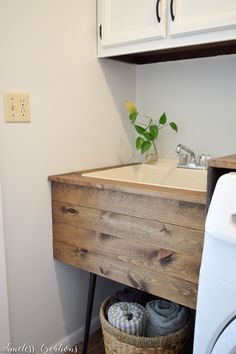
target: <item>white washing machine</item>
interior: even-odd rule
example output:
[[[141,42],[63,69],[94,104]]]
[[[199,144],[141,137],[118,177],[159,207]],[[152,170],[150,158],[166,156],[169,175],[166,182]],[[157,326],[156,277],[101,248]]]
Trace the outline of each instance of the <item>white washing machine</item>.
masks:
[[[200,273],[196,316],[196,320],[194,340],[194,354],[236,354],[236,172],[231,172],[220,177],[217,183],[211,202],[206,221],[204,245]]]

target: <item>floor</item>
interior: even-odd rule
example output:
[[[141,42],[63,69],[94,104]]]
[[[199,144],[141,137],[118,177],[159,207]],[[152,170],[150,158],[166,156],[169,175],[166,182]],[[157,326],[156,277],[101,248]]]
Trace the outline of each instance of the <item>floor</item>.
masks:
[[[89,339],[89,343],[88,352],[87,354],[105,354],[104,346],[103,343],[102,334],[101,330],[98,330],[98,331],[92,334]],[[82,354],[82,350],[83,344],[81,343],[79,343],[76,349],[78,349],[73,353],[78,354]]]
[[[105,352],[102,338],[102,334],[101,330],[98,330],[98,331],[94,333],[90,336],[89,343],[88,353],[86,354],[105,354]],[[76,347],[77,350],[73,352],[76,354],[82,354],[82,343],[79,343]],[[192,342],[191,342],[186,349],[185,353],[182,354],[192,354]]]

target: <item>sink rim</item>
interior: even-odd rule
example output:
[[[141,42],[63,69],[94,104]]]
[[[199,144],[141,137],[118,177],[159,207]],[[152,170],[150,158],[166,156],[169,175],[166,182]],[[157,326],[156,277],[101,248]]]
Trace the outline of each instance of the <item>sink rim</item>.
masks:
[[[137,164],[127,165],[115,167],[100,169],[99,170],[82,173],[82,177],[88,177],[115,182],[115,181],[142,185],[145,186],[151,186],[164,188],[175,189],[186,191],[201,192],[206,192],[207,182],[207,170],[198,170],[178,168],[177,166],[178,160],[174,159],[161,159],[157,165],[149,165],[141,163]],[[179,175],[190,174],[192,176],[199,174],[203,180],[204,178],[204,186],[190,187],[184,187],[182,183],[180,186],[180,183],[176,185],[165,183],[155,182],[155,183],[138,180],[131,179],[130,177],[119,177],[109,176],[109,173],[124,171],[124,170],[143,169],[152,171],[152,172],[159,168],[162,172],[164,171],[169,174],[166,179],[170,178],[170,173],[173,173],[177,171]]]

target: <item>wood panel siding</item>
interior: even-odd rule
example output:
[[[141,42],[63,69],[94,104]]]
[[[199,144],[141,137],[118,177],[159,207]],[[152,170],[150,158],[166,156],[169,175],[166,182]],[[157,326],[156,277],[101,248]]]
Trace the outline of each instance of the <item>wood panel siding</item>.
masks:
[[[111,257],[101,255],[60,242],[54,241],[54,257],[66,263],[94,273],[102,276],[139,289],[164,298],[175,301],[186,306],[195,308],[195,303],[197,292],[197,284],[192,282],[183,280],[163,273],[152,270],[147,270],[142,267],[124,260],[117,260]]]
[[[121,214],[134,216],[140,218],[162,222],[166,222],[171,224],[195,228],[199,230],[204,230],[205,205],[179,200],[173,200],[169,198],[146,196],[144,195],[128,193],[117,191],[84,187],[85,186],[80,187],[72,185],[53,183],[52,186],[52,190],[53,200],[65,202],[72,204],[88,207]]]
[[[120,238],[147,243],[153,246],[159,245],[164,248],[178,252],[193,253],[197,252],[200,253],[202,249],[203,234],[202,230],[195,229],[146,219],[92,208],[84,207],[55,200],[53,203],[53,213],[55,232],[57,236],[66,239],[66,235],[68,231],[68,226],[74,226],[74,232],[77,232],[77,228],[79,227],[96,231],[102,234],[112,235]],[[76,216],[69,212],[70,208],[78,210]]]

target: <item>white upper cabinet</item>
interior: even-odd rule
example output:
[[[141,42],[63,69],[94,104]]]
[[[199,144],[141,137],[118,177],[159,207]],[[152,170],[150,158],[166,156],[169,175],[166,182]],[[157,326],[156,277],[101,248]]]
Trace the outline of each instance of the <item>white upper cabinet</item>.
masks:
[[[236,0],[170,0],[170,36],[189,35],[208,31],[221,30],[232,28],[236,28]]]
[[[166,3],[161,0],[102,0],[100,3],[101,22],[99,30],[101,37],[101,44],[103,47],[114,46],[131,43],[146,41],[156,39],[165,38],[166,34],[166,20],[165,5]]]
[[[194,46],[201,44],[215,43],[236,40],[236,0],[97,0],[98,10],[98,20],[97,24],[98,36],[98,57],[122,56],[126,54],[150,52],[181,47]],[[235,43],[231,43],[232,48]]]

